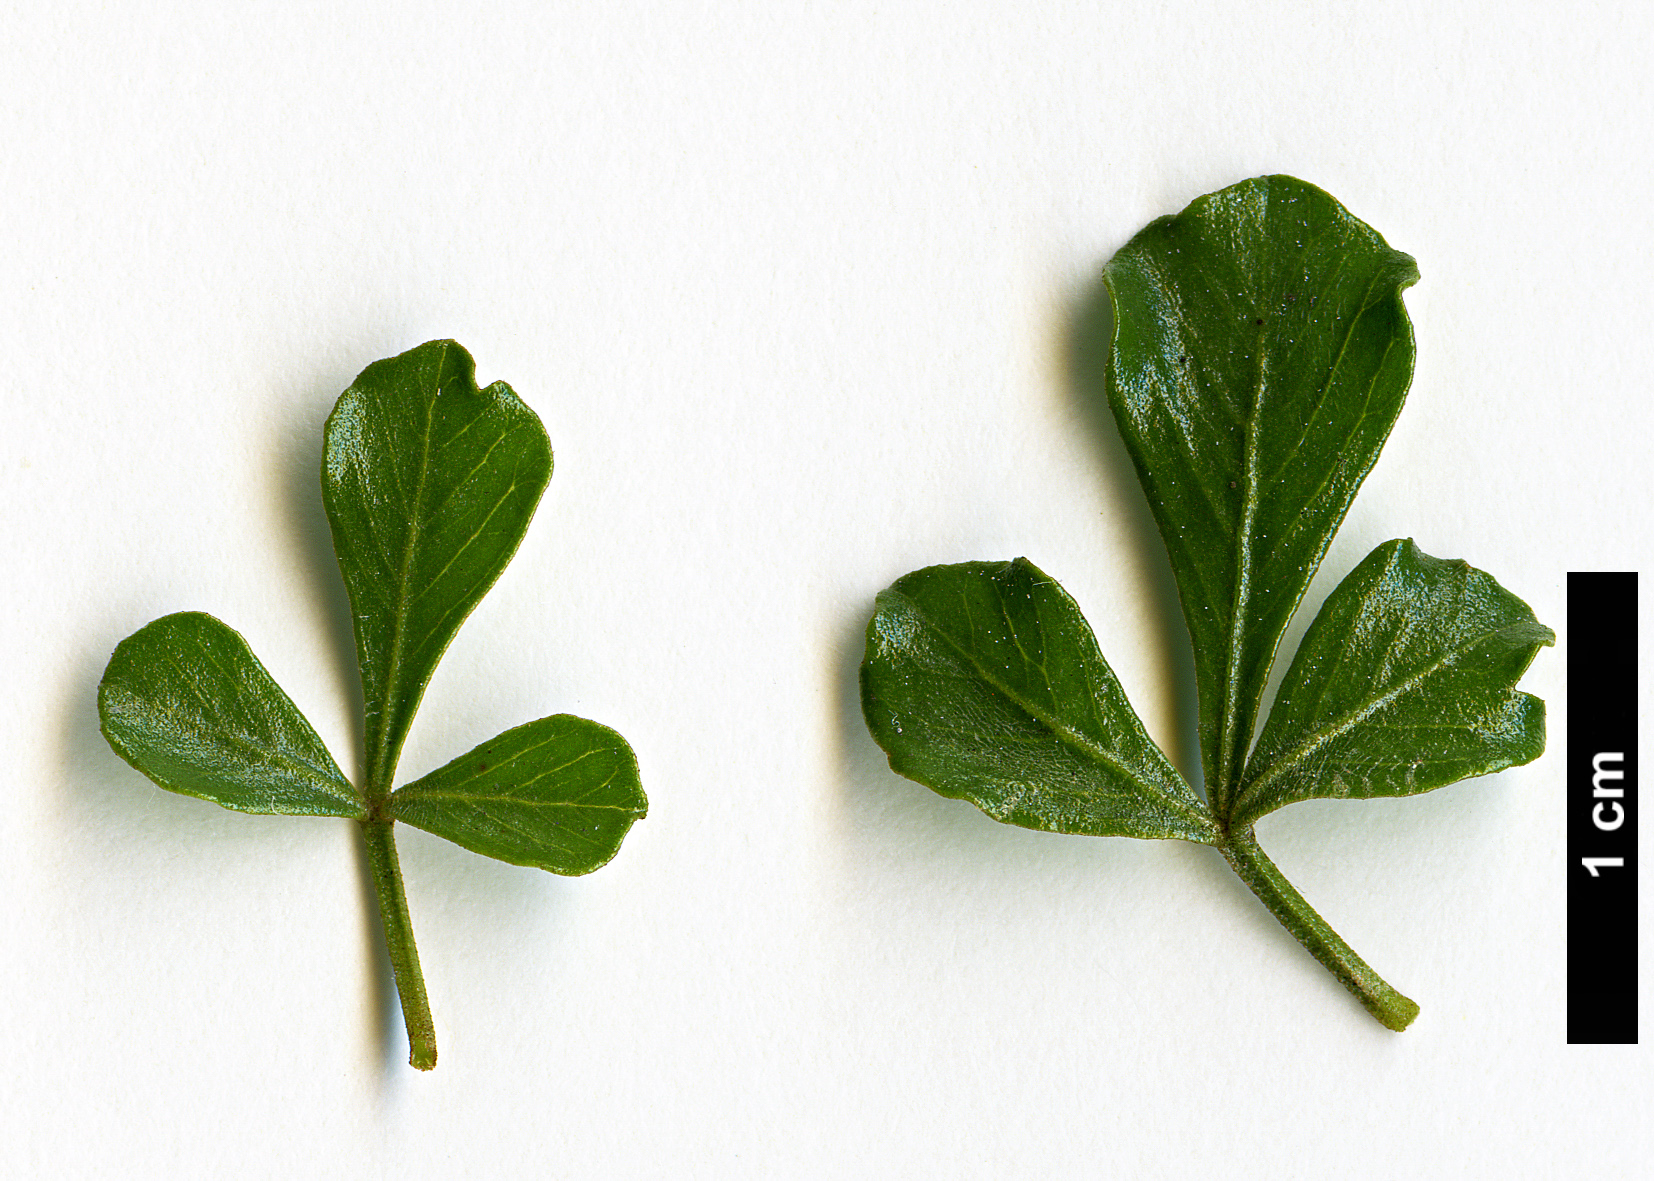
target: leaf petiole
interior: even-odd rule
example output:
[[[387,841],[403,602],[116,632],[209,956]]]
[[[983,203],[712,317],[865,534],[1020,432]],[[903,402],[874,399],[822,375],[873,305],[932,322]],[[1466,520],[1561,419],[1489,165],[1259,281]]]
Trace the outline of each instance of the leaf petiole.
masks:
[[[393,834],[393,820],[368,819],[361,822],[386,942],[398,991],[410,1046],[409,1065],[421,1070],[433,1070],[437,1060],[434,1027],[416,946]]]
[[[1236,873],[1300,943],[1350,991],[1374,1017],[1390,1029],[1398,1032],[1407,1029],[1420,1010],[1417,1004],[1391,987],[1326,923],[1264,853],[1250,830],[1231,831],[1218,847]]]

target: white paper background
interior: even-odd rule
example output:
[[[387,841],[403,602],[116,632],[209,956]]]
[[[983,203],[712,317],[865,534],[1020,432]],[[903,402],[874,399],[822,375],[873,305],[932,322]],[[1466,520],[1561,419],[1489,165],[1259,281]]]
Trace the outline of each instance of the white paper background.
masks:
[[[861,725],[853,678],[874,593],[918,565],[1029,555],[1075,594],[1148,727],[1188,767],[1186,658],[1164,558],[1116,433],[1068,379],[1067,328],[1106,258],[1145,222],[1242,177],[1283,170],[1322,185],[1419,261],[1417,374],[1408,406],[1311,591],[1312,605],[1376,543],[1397,535],[1490,570],[1560,630],[1567,569],[1649,568],[1650,12],[1636,4],[606,3],[8,5],[0,45],[0,399],[4,801],[0,814],[1,1172],[58,1177],[1541,1177],[1633,1174],[1651,1152],[1649,1059],[1638,1048],[1565,1045],[1563,764],[1565,635],[1524,683],[1550,702],[1553,754],[1533,766],[1406,801],[1302,805],[1264,821],[1261,838],[1300,889],[1424,1014],[1405,1036],[1382,1030],[1280,929],[1209,849],[1013,830],[891,774]],[[491,862],[415,831],[400,840],[443,1056],[432,1076],[412,1073],[350,823],[240,816],[157,789],[113,756],[95,728],[95,684],[115,643],[161,613],[207,609],[240,630],[348,768],[359,722],[348,618],[316,486],[321,425],[334,398],[369,361],[453,335],[543,416],[558,469],[523,548],[435,676],[402,764],[410,778],[514,723],[564,710],[612,724],[636,746],[653,810],[602,873],[570,880]]]

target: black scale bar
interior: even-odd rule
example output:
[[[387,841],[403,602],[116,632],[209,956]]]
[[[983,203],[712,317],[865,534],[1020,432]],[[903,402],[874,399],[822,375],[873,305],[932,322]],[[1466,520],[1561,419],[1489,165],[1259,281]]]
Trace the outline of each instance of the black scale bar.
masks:
[[[1568,1040],[1570,1044],[1636,1044],[1637,1039],[1637,806],[1638,770],[1636,742],[1637,574],[1633,572],[1569,572],[1568,577],[1567,632],[1568,730],[1567,737],[1568,925]]]

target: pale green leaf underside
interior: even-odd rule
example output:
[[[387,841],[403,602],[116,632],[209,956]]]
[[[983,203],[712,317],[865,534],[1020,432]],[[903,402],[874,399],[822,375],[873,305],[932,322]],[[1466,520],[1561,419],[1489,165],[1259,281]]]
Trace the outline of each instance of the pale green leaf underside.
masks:
[[[1194,650],[1206,787],[1222,814],[1238,781],[1275,649],[1332,536],[1390,431],[1412,375],[1413,338],[1399,293],[1418,278],[1415,264],[1315,186],[1284,176],[1259,177],[1198,199],[1181,213],[1152,222],[1117,253],[1104,270],[1115,318],[1108,397],[1169,552]]]
[[[864,716],[895,770],[947,796],[968,799],[998,821],[1055,832],[1215,841],[1218,832],[1200,800],[1143,730],[1075,603],[1057,583],[1024,559],[1011,562],[934,566],[908,575],[878,596],[861,673]]]
[[[1409,795],[1533,760],[1545,749],[1544,702],[1513,689],[1540,647],[1554,642],[1553,632],[1538,622],[1530,608],[1481,570],[1424,555],[1411,540],[1394,540],[1378,547],[1330,595],[1302,641],[1251,758],[1232,822],[1243,828],[1270,811],[1297,800]]]
[[[102,730],[112,747],[133,766],[162,787],[248,813],[317,815],[364,818],[366,807],[305,718],[260,663],[240,634],[206,613],[186,612],[159,618],[126,639],[113,652],[98,692]]]
[[[618,733],[597,723],[569,715],[555,715],[514,728],[390,795],[388,814],[488,857],[570,876],[598,869],[614,856],[632,823],[646,814],[647,806],[632,749]]]
[[[341,397],[327,423],[322,488],[338,561],[350,596],[365,699],[368,786],[372,793],[385,793],[409,725],[435,666],[460,625],[504,569],[523,536],[552,470],[550,446],[538,417],[502,382],[479,391],[470,354],[453,341],[434,341],[368,367]]]

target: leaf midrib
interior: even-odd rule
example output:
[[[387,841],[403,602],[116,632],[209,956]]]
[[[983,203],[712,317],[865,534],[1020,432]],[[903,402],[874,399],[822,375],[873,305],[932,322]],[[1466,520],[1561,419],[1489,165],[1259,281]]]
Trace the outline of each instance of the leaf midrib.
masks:
[[[297,778],[319,789],[327,788],[320,793],[345,802],[356,803],[354,798],[336,789],[349,786],[347,781],[327,775],[325,769],[302,761],[264,744],[238,730],[207,728],[192,720],[190,715],[175,707],[159,706],[152,703],[149,707],[152,712],[173,717],[175,728],[188,731],[210,740],[212,745],[227,747],[257,756],[248,763],[247,770],[272,766],[290,772]]]
[[[410,785],[409,789],[397,793],[398,800],[404,801],[403,806],[425,800],[501,803],[530,808],[560,808],[619,812],[635,814],[637,810],[634,806],[617,804],[588,803],[569,801],[538,800],[503,794],[488,794],[446,789],[420,788],[416,791],[410,789],[416,785]],[[593,790],[601,790],[615,779],[612,775]]]
[[[409,591],[412,568],[419,541],[421,508],[430,466],[430,446],[436,396],[440,395],[442,384],[440,376],[446,366],[448,347],[444,345],[437,366],[436,392],[424,404],[420,458],[402,567],[397,576],[390,649],[381,704],[377,757],[372,767],[369,789],[372,799],[382,799],[389,795],[395,768],[391,733],[402,721],[401,717],[390,718],[389,708],[397,693],[403,660],[410,600]]]
[[[1228,797],[1244,775],[1245,761],[1252,734],[1238,735],[1241,684],[1238,672],[1243,647],[1257,620],[1244,617],[1250,602],[1252,567],[1252,540],[1260,498],[1256,433],[1267,383],[1265,373],[1269,354],[1260,335],[1252,414],[1243,422],[1246,434],[1242,478],[1244,482],[1242,523],[1237,533],[1236,593],[1229,645],[1218,790]],[[1380,278],[1377,272],[1370,276],[1354,312],[1346,318],[1336,355],[1332,358],[1315,403],[1317,415],[1326,404],[1334,381],[1345,361],[1359,321],[1373,305],[1372,293]],[[1387,341],[1366,391],[1358,421],[1366,419],[1382,365],[1396,342]],[[1329,467],[1312,495],[1303,501],[1306,507],[1321,497],[1338,466]],[[1332,537],[1330,532],[1310,563],[1317,565]],[[1300,450],[1308,433],[1308,424],[1288,455]],[[1224,802],[1231,812],[1240,801],[1236,799]],[[1272,485],[1279,481],[1279,473],[1269,479]]]
[[[1254,382],[1251,412],[1244,421],[1242,519],[1236,534],[1236,576],[1227,659],[1221,741],[1215,786],[1220,808],[1228,810],[1233,787],[1234,764],[1238,761],[1236,751],[1236,731],[1239,725],[1241,681],[1239,670],[1250,621],[1247,617],[1251,594],[1252,542],[1259,501],[1257,482],[1257,428],[1266,388],[1267,351],[1263,348],[1260,333],[1256,377]]]

